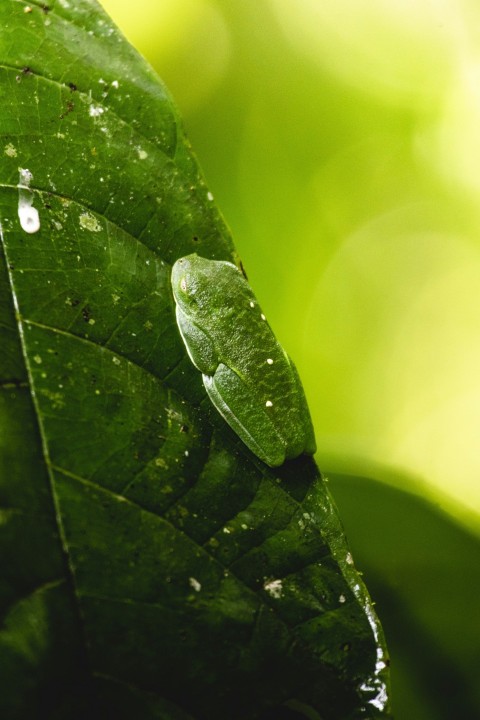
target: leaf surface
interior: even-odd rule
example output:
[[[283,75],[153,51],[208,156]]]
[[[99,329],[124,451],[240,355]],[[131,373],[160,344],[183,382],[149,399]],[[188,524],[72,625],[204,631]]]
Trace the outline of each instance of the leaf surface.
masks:
[[[274,471],[255,459],[211,407],[176,329],[170,282],[171,264],[192,251],[211,258],[238,261],[230,237],[199,171],[171,99],[156,75],[126,42],[94,0],[45,4],[4,0],[0,5],[0,217],[3,254],[0,271],[0,429],[0,542],[2,627],[0,631],[0,715],[9,718],[139,717],[167,720],[384,717],[389,713],[382,632],[347,549],[335,509],[313,460],[303,457]],[[40,230],[28,231],[33,208],[38,212]]]

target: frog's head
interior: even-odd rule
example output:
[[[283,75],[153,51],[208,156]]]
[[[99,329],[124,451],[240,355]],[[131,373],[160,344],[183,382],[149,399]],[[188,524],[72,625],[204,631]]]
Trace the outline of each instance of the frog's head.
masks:
[[[203,307],[202,298],[210,281],[207,270],[208,266],[208,261],[194,253],[177,260],[173,265],[171,277],[172,288],[175,301],[180,308],[188,315],[194,314],[199,307]]]

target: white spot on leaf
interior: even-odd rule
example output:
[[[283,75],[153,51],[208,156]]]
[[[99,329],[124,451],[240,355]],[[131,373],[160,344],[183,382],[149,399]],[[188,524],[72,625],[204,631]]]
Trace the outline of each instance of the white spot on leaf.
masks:
[[[281,578],[276,580],[272,580],[264,582],[264,590],[269,593],[270,596],[275,599],[281,599],[283,592],[282,582]]]
[[[23,205],[19,203],[18,214],[21,226],[24,231],[30,234],[36,233],[40,228],[40,222],[39,215],[37,209],[32,206],[28,205]]]
[[[189,583],[192,588],[197,592],[200,592],[201,588],[201,584],[198,580],[193,577],[190,577],[189,579]]]
[[[100,116],[105,112],[105,108],[98,106],[90,105],[89,108],[89,116],[95,118]]]

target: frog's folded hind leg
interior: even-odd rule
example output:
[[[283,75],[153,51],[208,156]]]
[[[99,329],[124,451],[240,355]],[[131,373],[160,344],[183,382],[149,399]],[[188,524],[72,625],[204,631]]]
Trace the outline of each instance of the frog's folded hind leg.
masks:
[[[220,363],[213,376],[203,374],[203,382],[211,401],[221,415],[253,453],[271,467],[282,465],[285,459],[285,446],[268,414],[268,408],[262,406],[254,392],[233,370]]]

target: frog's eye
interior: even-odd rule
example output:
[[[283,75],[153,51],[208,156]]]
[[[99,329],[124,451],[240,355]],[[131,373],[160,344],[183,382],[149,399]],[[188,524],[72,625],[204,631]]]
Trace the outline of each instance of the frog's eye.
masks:
[[[196,293],[197,291],[197,284],[195,280],[190,273],[187,273],[181,277],[179,281],[179,289],[182,294],[187,298],[190,303],[197,303]]]

